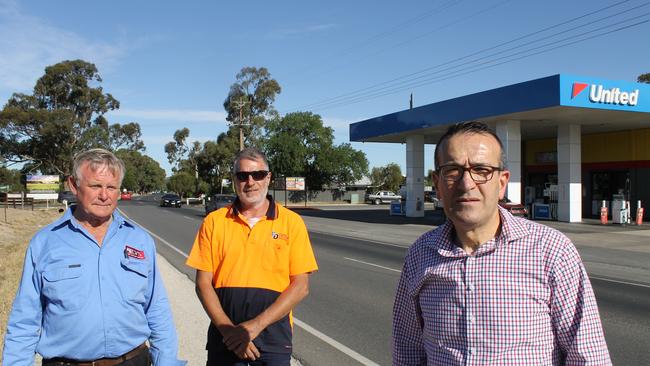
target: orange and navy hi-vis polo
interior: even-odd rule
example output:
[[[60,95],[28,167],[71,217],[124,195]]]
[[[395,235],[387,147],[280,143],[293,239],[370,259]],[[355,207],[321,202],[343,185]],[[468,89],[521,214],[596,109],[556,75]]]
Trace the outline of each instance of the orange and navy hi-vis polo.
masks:
[[[268,308],[289,285],[291,276],[312,272],[318,269],[305,225],[300,216],[276,203],[271,196],[267,196],[270,204],[265,216],[250,229],[245,217],[237,210],[238,200],[232,205],[210,213],[204,220],[198,232],[186,264],[198,270],[213,273],[213,284],[223,309],[235,325],[255,317]],[[281,353],[292,353],[290,314],[284,318],[266,328],[253,342],[262,351]],[[226,350],[221,335],[212,323],[208,332],[208,350]]]

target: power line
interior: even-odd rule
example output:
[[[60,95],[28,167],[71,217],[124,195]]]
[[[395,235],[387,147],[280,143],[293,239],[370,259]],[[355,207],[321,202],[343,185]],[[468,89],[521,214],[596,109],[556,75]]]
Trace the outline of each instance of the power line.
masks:
[[[479,15],[483,14],[490,11],[513,0],[505,0],[501,2],[488,7],[471,14],[471,15],[457,19],[454,21],[447,23],[432,30],[414,37],[379,50],[375,52],[353,60],[333,65],[321,73],[314,76],[314,78],[321,77],[335,70],[337,70],[341,67],[346,66],[360,62],[388,51],[408,44],[437,32],[454,25],[461,23]]]
[[[462,2],[463,0],[456,1],[450,0],[438,7],[429,10],[414,17],[407,19],[387,30],[371,36],[361,41],[323,58],[329,60],[341,57],[378,41],[413,25],[421,22],[433,15],[440,13]],[[336,69],[338,66],[331,66],[315,76],[318,76]],[[300,74],[310,69],[304,69],[299,71]],[[309,75],[301,77],[304,78],[309,76]]]
[[[624,0],[609,6],[604,7],[594,11],[585,14],[530,33],[490,47],[485,48],[461,57],[454,59],[408,74],[383,82],[376,84],[344,94],[302,107],[299,109],[307,109],[316,107],[322,104],[327,104],[337,102],[337,99],[346,99],[367,90],[371,90],[379,86],[389,84],[425,73],[443,66],[451,64],[488,51],[493,50],[508,44],[542,33],[551,29],[560,27],[588,16],[601,12],[630,1],[631,0]]]
[[[588,36],[581,39],[569,42],[535,52],[522,55],[518,57],[505,60],[500,62],[494,63],[493,62],[527,52],[558,43],[557,42],[545,44],[545,45],[522,51],[506,56],[484,62],[477,66],[486,65],[479,68],[470,67],[452,72],[446,75],[425,79],[405,85],[398,86],[391,89],[360,96],[343,101],[335,102],[320,108],[318,110],[328,109],[361,102],[392,94],[407,89],[415,88],[435,83],[476,72],[519,60],[551,51],[557,49],[607,35],[613,33],[621,31],[650,22],[650,19],[645,19],[637,22],[619,27],[615,29]],[[605,26],[599,29],[600,30],[607,28],[649,15],[650,13],[645,13],[643,15],[627,19],[615,24]],[[594,32],[591,31],[568,37],[558,41],[560,42],[565,41]]]
[[[423,80],[431,80],[431,76],[463,66],[479,62],[490,57],[498,55],[504,52],[512,51],[522,47],[530,45],[562,34],[571,31],[590,25],[594,24],[603,20],[611,19],[611,16],[607,16],[579,26],[574,27],[564,31],[559,32],[531,41],[494,53],[453,66],[448,67],[426,75],[415,77],[401,81],[395,85],[391,85],[376,89],[370,93],[377,93],[383,90],[391,89],[394,90],[398,87],[403,86],[409,87],[413,85],[408,82],[416,82],[420,79],[426,77],[428,78]],[[619,22],[607,25],[600,29],[610,27],[648,15],[648,12],[639,16],[629,18]],[[521,53],[548,46],[554,43],[547,44],[523,51],[517,52],[508,56],[503,56],[495,60],[497,60],[516,55]],[[648,3],[620,12],[614,15],[619,15],[649,5],[650,3]],[[560,40],[563,41],[573,37],[578,37],[586,34],[590,32],[586,32],[574,35]],[[325,106],[329,104],[336,104],[342,101],[334,101],[323,105]],[[356,96],[356,98],[361,97],[366,94],[361,94]],[[479,63],[478,66],[485,64],[486,63]],[[462,69],[467,70],[468,68]]]
[[[493,46],[429,67],[383,82],[359,89],[314,103],[303,106],[299,109],[309,109],[313,108],[320,109],[333,105],[343,104],[353,98],[357,98],[375,94],[382,90],[394,88],[405,83],[411,83],[423,78],[430,77],[432,74],[430,71],[452,64],[489,51],[498,49],[502,47],[566,25],[575,22],[579,20],[621,5],[631,0],[625,0],[619,2],[541,29]],[[506,51],[515,49],[536,42],[556,36],[563,33],[593,24],[600,21],[611,18],[642,7],[650,3],[646,3],[587,23],[552,35],[539,38],[535,41],[530,42],[509,48]],[[472,62],[476,62],[492,55],[480,58],[458,65],[445,68],[433,74],[438,73],[462,66]]]

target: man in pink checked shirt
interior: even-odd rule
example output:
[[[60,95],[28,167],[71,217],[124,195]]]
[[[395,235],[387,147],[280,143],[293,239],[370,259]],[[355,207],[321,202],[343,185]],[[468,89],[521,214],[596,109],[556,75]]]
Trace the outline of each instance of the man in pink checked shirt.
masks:
[[[576,248],[566,236],[551,228],[512,215],[498,206],[498,202],[504,195],[510,174],[506,169],[502,144],[494,132],[481,122],[466,122],[450,127],[437,144],[435,153],[436,169],[434,178],[438,196],[443,202],[448,219],[445,224],[419,238],[408,251],[397,291],[393,313],[393,365],[611,365],[592,288]]]

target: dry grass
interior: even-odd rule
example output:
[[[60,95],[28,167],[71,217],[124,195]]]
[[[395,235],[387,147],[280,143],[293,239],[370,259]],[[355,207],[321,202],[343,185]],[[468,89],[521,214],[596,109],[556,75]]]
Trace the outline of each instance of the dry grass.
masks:
[[[5,208],[0,208],[0,349],[3,348],[7,320],[16,291],[20,280],[25,252],[30,239],[38,230],[61,216],[57,209],[42,210],[16,209],[10,208],[6,210],[6,223],[5,219]],[[0,362],[2,361],[0,354]]]

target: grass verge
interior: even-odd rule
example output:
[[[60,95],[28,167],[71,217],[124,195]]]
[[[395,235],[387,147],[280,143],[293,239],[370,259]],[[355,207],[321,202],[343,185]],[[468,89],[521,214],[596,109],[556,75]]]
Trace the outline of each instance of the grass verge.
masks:
[[[0,208],[0,350],[3,349],[7,320],[20,280],[25,252],[31,237],[40,229],[61,216],[57,209],[41,210],[17,209],[7,208],[9,209]],[[3,358],[0,354],[0,364]]]

